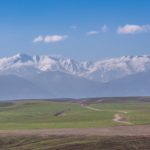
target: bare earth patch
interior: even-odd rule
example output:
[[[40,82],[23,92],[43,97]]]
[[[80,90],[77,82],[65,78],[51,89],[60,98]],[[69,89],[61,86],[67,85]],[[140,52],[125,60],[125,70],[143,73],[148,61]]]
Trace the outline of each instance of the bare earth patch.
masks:
[[[132,125],[130,126],[120,126],[116,127],[102,128],[92,128],[76,129],[72,128],[56,129],[44,129],[26,130],[0,130],[0,136],[14,136],[12,135],[19,136],[33,136],[31,135],[40,136],[58,135],[78,135],[95,136],[150,136],[150,125]]]
[[[113,121],[120,123],[131,125],[133,123],[128,122],[126,118],[121,116],[120,114],[115,114],[114,119],[113,117]]]

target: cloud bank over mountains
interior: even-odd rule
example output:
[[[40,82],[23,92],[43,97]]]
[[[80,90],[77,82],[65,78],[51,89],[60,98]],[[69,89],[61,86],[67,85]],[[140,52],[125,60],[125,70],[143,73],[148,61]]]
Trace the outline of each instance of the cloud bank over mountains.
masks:
[[[131,34],[135,34],[140,33],[150,32],[150,26],[149,24],[145,25],[128,24],[124,24],[126,25],[119,26],[116,31],[117,31],[117,34],[127,35]],[[43,36],[41,35],[37,36],[33,39],[33,43],[54,43],[58,42],[63,41],[68,38],[69,38],[69,35],[53,34],[55,35],[49,35]],[[97,35],[101,33],[105,33],[108,32],[109,28],[107,25],[102,25],[104,26],[101,26],[99,30],[91,30],[87,32],[86,33],[87,36],[93,36]],[[76,30],[77,28],[77,26],[71,26],[71,29]]]

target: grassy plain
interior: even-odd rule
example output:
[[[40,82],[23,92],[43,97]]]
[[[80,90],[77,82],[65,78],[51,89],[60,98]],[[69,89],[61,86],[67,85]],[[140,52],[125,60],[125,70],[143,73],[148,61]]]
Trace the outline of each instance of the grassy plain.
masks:
[[[99,99],[93,100],[88,100],[83,99],[79,100],[65,100],[67,101],[61,100],[57,101],[49,100],[26,100],[10,101],[0,102],[0,130],[7,129],[13,130],[16,129],[34,129],[57,128],[80,128],[101,127],[108,127],[124,125],[129,125],[119,122],[112,121],[116,113],[125,118],[129,122],[133,125],[140,124],[150,124],[150,101],[149,99],[145,101],[144,99],[136,100],[137,99],[132,100],[132,98],[127,98],[127,100],[106,100]]]
[[[150,97],[129,97],[127,98],[94,98],[74,100],[68,100],[63,99],[59,100],[27,100],[5,101],[0,101],[0,150],[75,150],[79,149],[86,150],[149,150],[150,146],[150,124]],[[115,116],[118,116],[120,120],[114,119]]]

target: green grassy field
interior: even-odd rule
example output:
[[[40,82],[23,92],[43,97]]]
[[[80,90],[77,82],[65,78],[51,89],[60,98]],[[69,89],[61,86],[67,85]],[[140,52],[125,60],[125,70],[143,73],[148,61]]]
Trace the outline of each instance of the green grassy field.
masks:
[[[87,100],[69,101],[59,101],[53,102],[55,101],[41,100],[27,100],[0,102],[0,130],[7,129],[29,129],[62,128],[78,128],[101,127],[107,127],[125,125],[129,125],[127,124],[113,121],[115,114],[121,115],[126,121],[131,123],[131,125],[140,124],[150,124],[150,101],[145,101],[133,100],[133,102],[131,98],[127,101],[120,100],[116,102],[114,101],[102,101],[104,102],[98,101]]]

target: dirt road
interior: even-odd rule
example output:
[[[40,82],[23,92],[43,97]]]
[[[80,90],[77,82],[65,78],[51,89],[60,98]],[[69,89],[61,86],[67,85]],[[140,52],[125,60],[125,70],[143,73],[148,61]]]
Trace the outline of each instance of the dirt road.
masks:
[[[87,109],[94,111],[105,112],[103,111],[109,112],[113,112],[124,113],[125,114],[129,112],[126,111],[122,111],[114,110],[110,110],[104,109],[106,110],[101,109],[93,108],[95,107],[87,106],[82,104],[81,106]]]
[[[133,124],[129,122],[124,120],[126,119],[122,117],[121,118],[120,114],[116,113],[118,114],[115,114],[113,119],[111,119],[115,122],[126,124],[130,125]],[[85,106],[82,104],[81,106],[85,108],[93,111],[97,111],[101,112],[104,111],[108,111],[112,112],[112,110],[105,110],[94,108],[90,106]],[[114,112],[124,113],[124,114],[129,112],[125,111],[116,111]]]

